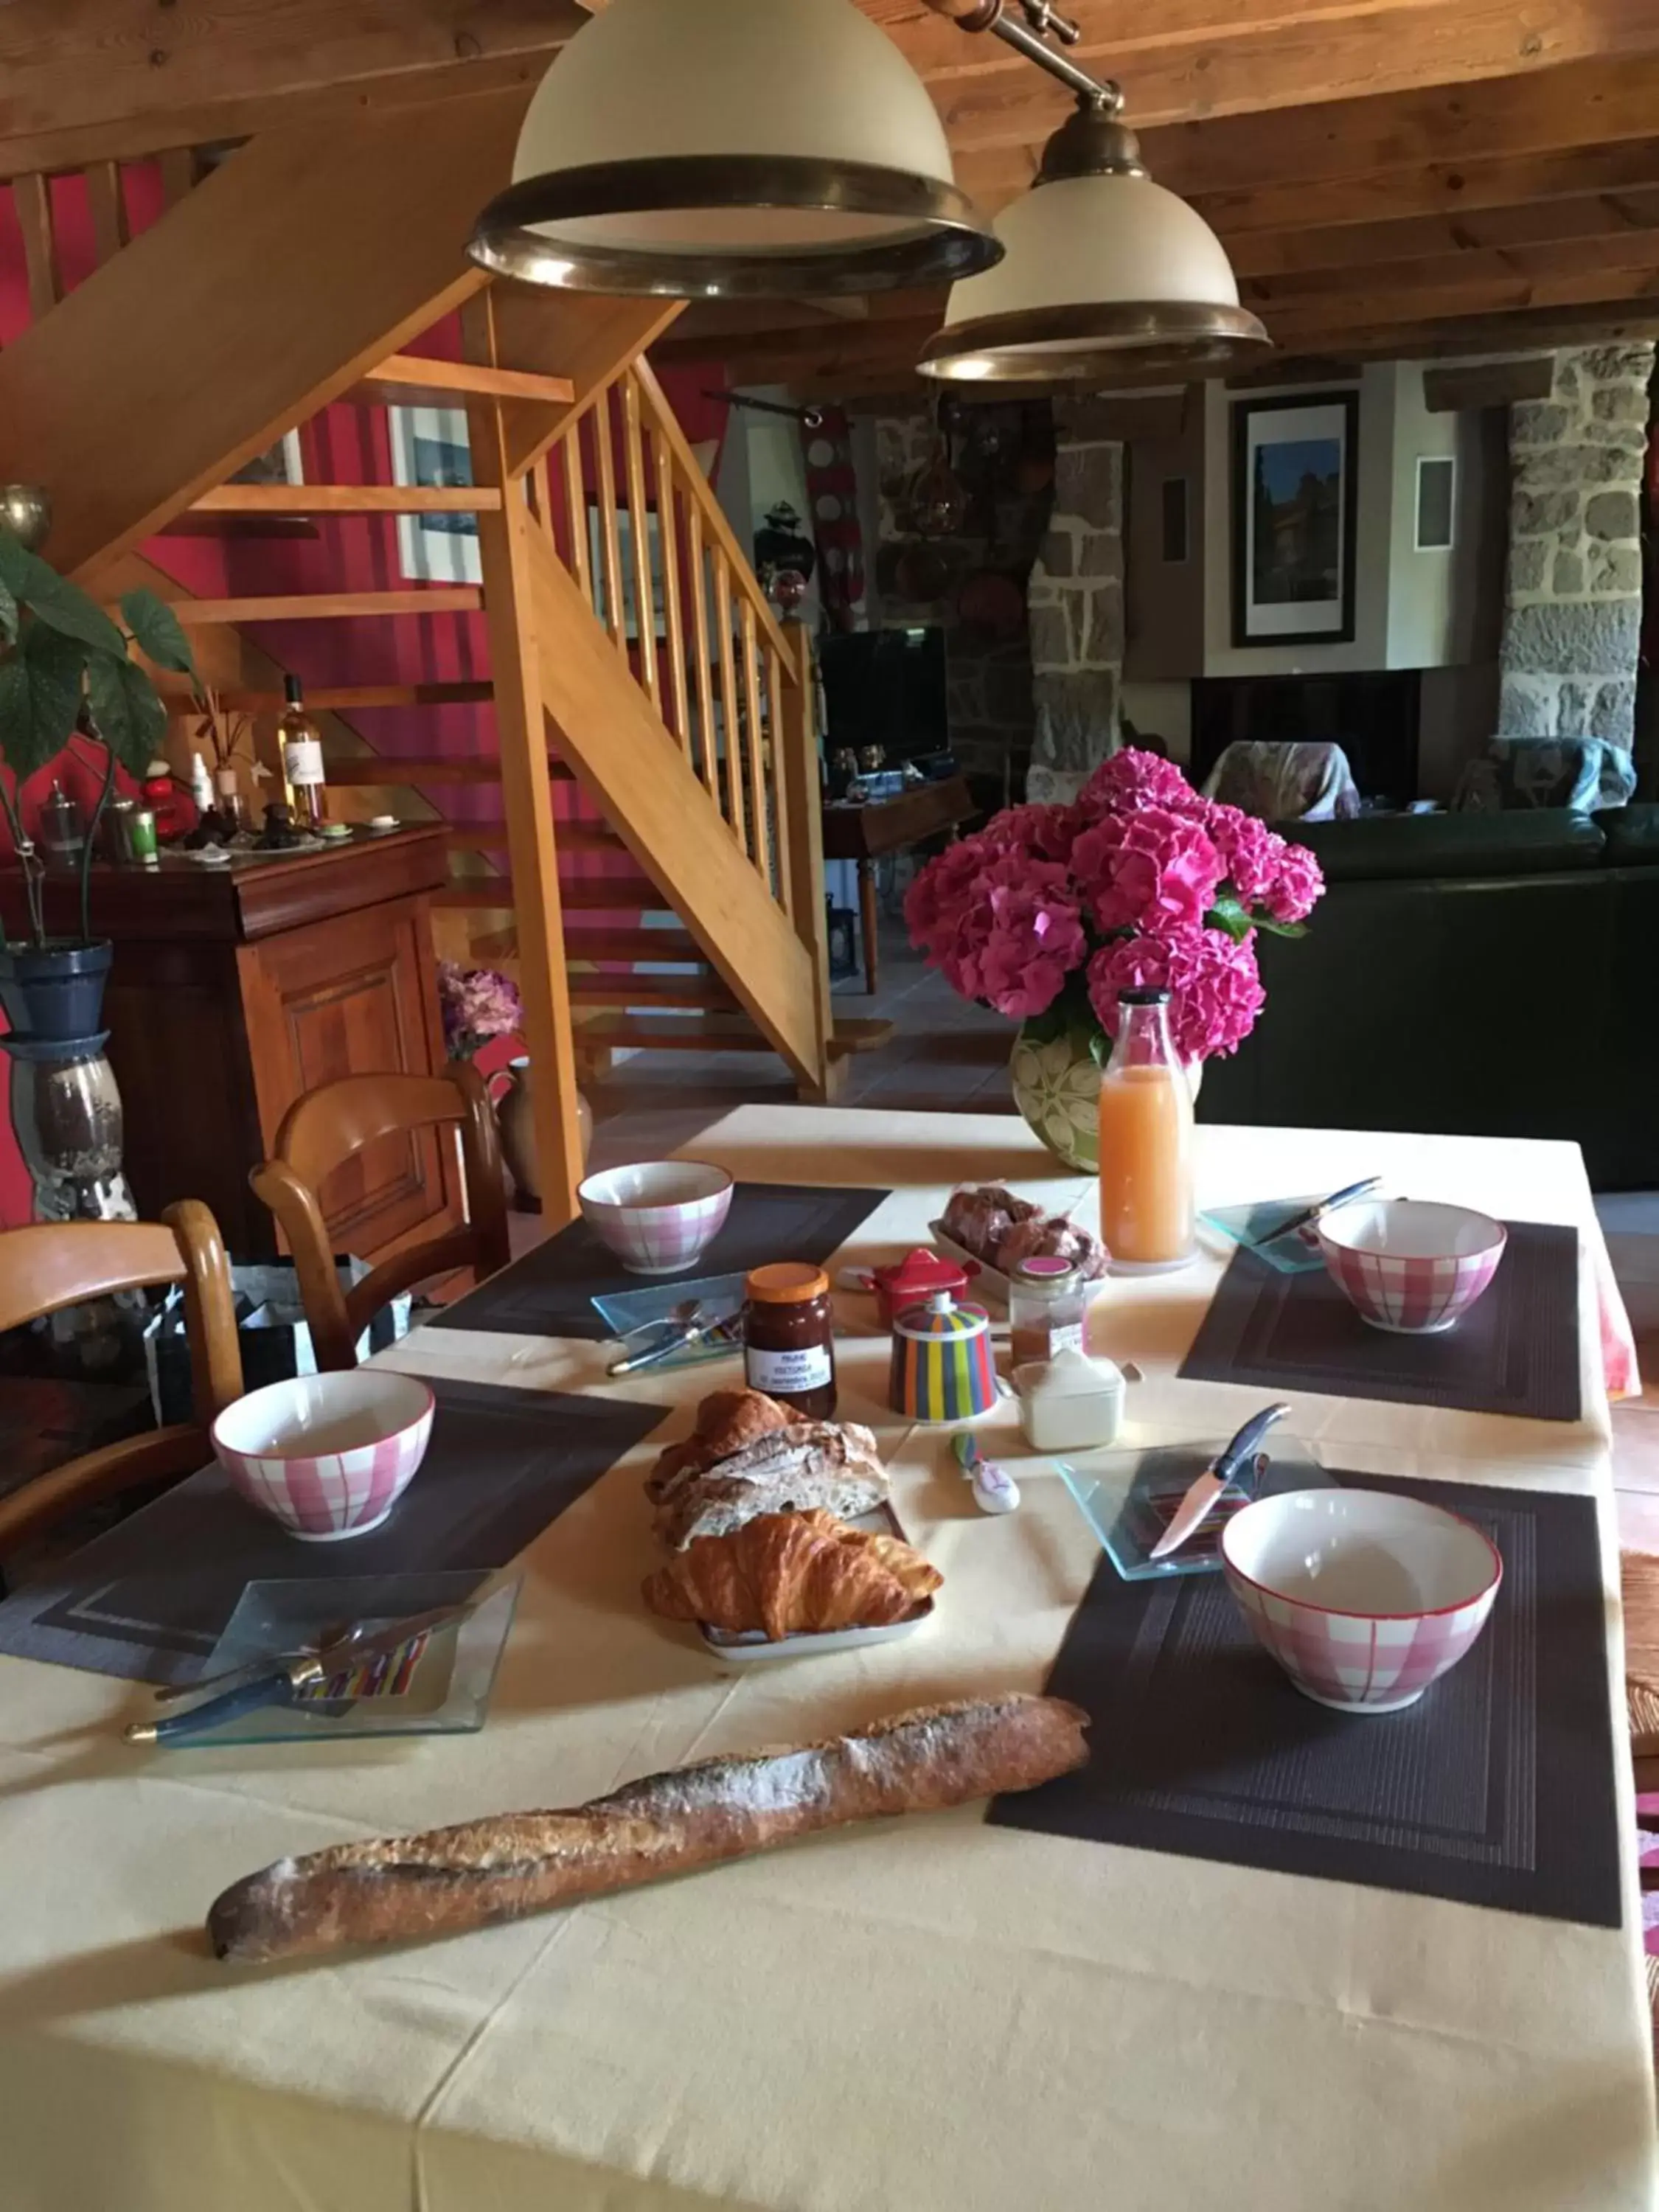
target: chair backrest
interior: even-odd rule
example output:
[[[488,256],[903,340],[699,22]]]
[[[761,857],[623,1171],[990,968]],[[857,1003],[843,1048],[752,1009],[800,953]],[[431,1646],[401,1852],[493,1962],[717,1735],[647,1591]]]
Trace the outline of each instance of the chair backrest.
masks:
[[[242,1395],[243,1381],[228,1255],[215,1217],[200,1201],[186,1200],[166,1210],[162,1224],[118,1222],[41,1223],[0,1233],[0,1329],[9,1328],[75,1304],[128,1291],[182,1281],[196,1416],[194,1423],[144,1433],[70,1462],[0,1499],[0,1555],[11,1551],[71,1510],[137,1485],[195,1471],[210,1454],[207,1429],[218,1413]]]
[[[356,1364],[356,1342],[378,1309],[400,1292],[437,1274],[470,1267],[480,1280],[501,1269],[510,1257],[502,1166],[495,1121],[483,1080],[470,1063],[462,1062],[438,1078],[400,1073],[354,1076],[320,1086],[294,1103],[278,1130],[273,1157],[251,1173],[252,1188],[276,1216],[291,1250],[319,1370],[349,1370]],[[390,1134],[432,1125],[453,1125],[459,1129],[465,1187],[466,1224],[403,1249],[381,1264],[348,1293],[342,1290],[319,1191],[331,1173],[363,1147]]]

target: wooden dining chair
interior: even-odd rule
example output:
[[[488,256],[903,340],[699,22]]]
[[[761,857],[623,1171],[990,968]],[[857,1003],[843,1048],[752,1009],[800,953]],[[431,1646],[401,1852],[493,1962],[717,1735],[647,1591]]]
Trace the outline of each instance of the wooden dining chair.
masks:
[[[76,1509],[134,1487],[193,1473],[213,1456],[209,1426],[219,1413],[243,1394],[243,1382],[228,1259],[216,1220],[205,1204],[186,1200],[167,1209],[161,1223],[86,1222],[34,1224],[0,1232],[0,1330],[8,1330],[73,1305],[131,1290],[182,1282],[194,1401],[194,1421],[167,1426],[94,1450],[37,1477],[0,1500],[0,1559]]]
[[[397,1073],[352,1076],[320,1086],[295,1102],[278,1130],[274,1157],[251,1172],[252,1188],[274,1214],[289,1245],[319,1371],[349,1370],[356,1365],[355,1345],[378,1310],[392,1298],[437,1275],[470,1266],[479,1281],[501,1269],[510,1258],[503,1171],[497,1128],[483,1080],[471,1063],[462,1061],[438,1078]],[[330,1174],[363,1147],[389,1135],[433,1125],[459,1127],[468,1218],[463,1225],[394,1253],[349,1291],[343,1291],[319,1191]]]

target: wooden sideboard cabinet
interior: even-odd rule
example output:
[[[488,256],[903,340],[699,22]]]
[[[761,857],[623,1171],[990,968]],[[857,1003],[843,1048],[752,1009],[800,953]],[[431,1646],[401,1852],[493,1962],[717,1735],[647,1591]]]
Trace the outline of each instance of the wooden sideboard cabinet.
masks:
[[[94,866],[91,927],[115,945],[103,1015],[125,1109],[125,1165],[141,1215],[152,1219],[172,1200],[194,1195],[212,1207],[235,1258],[270,1258],[279,1249],[272,1218],[248,1187],[248,1170],[267,1155],[287,1108],[308,1089],[350,1073],[440,1071],[445,1064],[430,922],[431,893],[447,879],[445,830],[440,824],[369,836],[323,852],[245,860],[216,870],[169,852],[156,868]],[[369,1146],[329,1180],[322,1194],[337,1249],[374,1260],[462,1218],[459,1171],[451,1147],[428,1129]],[[69,933],[78,930],[73,878],[48,878],[47,927]],[[21,882],[10,868],[0,881],[0,912],[9,933],[24,927]]]

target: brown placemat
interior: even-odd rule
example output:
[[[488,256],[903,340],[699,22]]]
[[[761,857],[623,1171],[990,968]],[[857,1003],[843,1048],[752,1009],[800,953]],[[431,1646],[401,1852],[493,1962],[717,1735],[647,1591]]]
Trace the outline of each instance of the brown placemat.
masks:
[[[1559,1421],[1581,1418],[1577,1231],[1570,1226],[1510,1222],[1506,1251],[1487,1291],[1451,1330],[1437,1335],[1399,1335],[1366,1323],[1324,1270],[1285,1274],[1254,1254],[1240,1251],[1231,1260],[1179,1372],[1182,1378],[1258,1385],[1269,1391],[1295,1390]]]
[[[430,1379],[438,1403],[431,1441],[419,1471],[383,1528],[342,1543],[301,1542],[240,1497],[217,1464],[203,1470],[0,1605],[0,1652],[155,1683],[190,1683],[199,1674],[248,1583],[270,1578],[338,1579],[477,1569],[481,1578],[507,1564],[668,1413],[666,1405]]]
[[[612,1331],[593,1308],[592,1299],[675,1279],[628,1273],[584,1219],[571,1224],[459,1301],[427,1325],[439,1328],[605,1340]],[[885,1190],[738,1182],[726,1221],[707,1249],[684,1272],[687,1279],[726,1275],[785,1259],[823,1265],[837,1251],[890,1194]]]
[[[1342,1484],[1417,1497],[1463,1514],[1490,1534],[1504,1558],[1504,1577],[1486,1630],[1465,1659],[1401,1713],[1346,1716],[1304,1698],[1250,1634],[1219,1573],[1127,1584],[1104,1558],[1073,1620],[1046,1686],[1092,1714],[1089,1765],[1038,1790],[995,1801],[989,1818],[997,1824],[1612,1927],[1622,1919],[1610,1692],[1595,1501],[1582,1497],[1444,1483],[1419,1483],[1340,1473]]]

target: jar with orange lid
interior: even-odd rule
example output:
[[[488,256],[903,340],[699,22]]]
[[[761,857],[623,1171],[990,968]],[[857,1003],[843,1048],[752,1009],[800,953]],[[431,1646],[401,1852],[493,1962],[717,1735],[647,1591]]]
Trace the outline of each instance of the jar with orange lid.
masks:
[[[830,1292],[827,1274],[811,1264],[784,1262],[756,1268],[747,1275],[744,1327],[747,1385],[797,1409],[805,1419],[827,1419],[833,1416],[837,1400]]]

